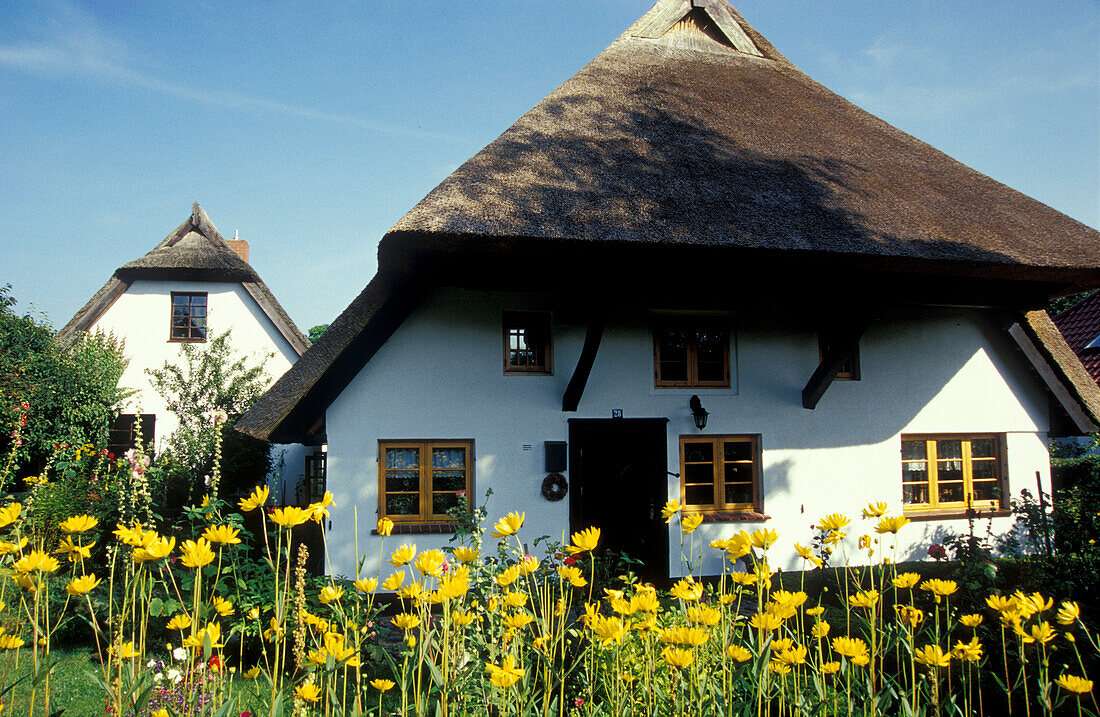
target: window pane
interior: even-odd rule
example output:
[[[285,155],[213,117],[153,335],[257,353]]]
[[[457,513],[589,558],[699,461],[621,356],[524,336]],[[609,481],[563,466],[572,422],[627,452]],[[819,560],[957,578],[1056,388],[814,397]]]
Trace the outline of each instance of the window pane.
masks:
[[[687,362],[687,349],[688,345],[687,334],[684,330],[676,329],[665,329],[658,332],[658,343],[660,355],[662,361],[674,361]]]
[[[731,484],[727,482],[725,489],[725,501],[729,504],[751,504],[753,499],[751,484]]]
[[[419,490],[419,472],[415,471],[409,471],[387,470],[385,474],[385,490],[388,492],[415,492]]]
[[[929,504],[929,498],[928,485],[924,483],[903,485],[903,502],[907,504]]]
[[[709,442],[701,443],[690,442],[684,444],[685,456],[685,461],[689,463],[700,462],[713,462],[713,444]]]
[[[941,439],[936,442],[937,450],[937,458],[941,460],[948,459],[962,459],[962,441],[958,439]]]
[[[902,456],[903,460],[922,460],[927,459],[926,442],[922,440],[914,440],[910,441],[902,441]]]
[[[751,485],[753,470],[751,464],[731,463],[725,464],[725,481],[727,485],[734,483],[743,483]]]
[[[941,503],[946,502],[960,502],[964,501],[964,490],[962,482],[945,482],[940,480],[938,484],[939,500]]]
[[[928,481],[927,464],[923,462],[909,462],[903,464],[903,482],[920,482],[925,483]]]
[[[937,476],[940,483],[956,481],[961,482],[963,479],[962,460],[954,460],[942,461],[937,461]]]
[[[723,362],[704,362],[700,361],[697,365],[697,380],[701,382],[721,382],[725,380],[725,367]]]
[[[700,362],[704,361],[721,364],[724,360],[724,348],[728,341],[726,332],[718,330],[709,331],[702,330],[697,333],[697,340],[696,353]]]
[[[723,443],[724,460],[729,461],[752,461],[753,457],[752,443],[748,441],[737,441],[735,442],[727,441]]]
[[[713,485],[714,481],[714,475],[712,466],[705,464],[689,464],[685,466],[684,484],[698,484]]]
[[[446,514],[448,510],[458,507],[463,504],[460,498],[456,496],[453,492],[448,492],[444,493],[433,493],[432,500],[432,513],[438,515]]]
[[[997,478],[996,461],[992,460],[977,460],[972,462],[972,475],[975,480],[986,479],[993,479]]]
[[[413,446],[406,448],[386,448],[386,462],[385,467],[388,469],[418,469],[419,450]]]
[[[971,446],[971,455],[975,458],[990,458],[994,457],[994,440],[991,438],[972,439]]]
[[[433,471],[433,490],[438,491],[447,491],[453,493],[466,488],[465,471]]]
[[[712,505],[714,502],[714,488],[713,484],[703,484],[699,485],[685,485],[685,502],[689,505]]]
[[[662,361],[659,366],[660,374],[660,380],[664,382],[668,382],[687,381],[687,362],[672,362]]]
[[[432,463],[434,469],[461,470],[465,470],[466,452],[464,447],[450,447],[448,448],[435,448],[432,452]]]
[[[994,500],[999,498],[999,491],[997,481],[982,481],[973,483],[973,499],[978,501],[985,500]]]
[[[417,515],[419,512],[419,499],[418,495],[412,494],[387,494],[385,500],[385,510],[388,515]]]

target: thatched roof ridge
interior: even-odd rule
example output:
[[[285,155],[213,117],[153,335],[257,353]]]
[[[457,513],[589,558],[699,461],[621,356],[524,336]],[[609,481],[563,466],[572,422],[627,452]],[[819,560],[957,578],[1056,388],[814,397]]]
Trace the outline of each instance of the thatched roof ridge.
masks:
[[[748,257],[780,279],[784,268],[796,262],[817,267],[822,276],[841,266],[862,276],[897,274],[930,285],[1001,282],[1004,296],[1027,284],[1031,293],[1020,305],[1039,306],[1034,297],[1100,284],[1100,233],[966,166],[848,102],[802,73],[723,0],[661,0],[600,54],[437,186],[390,229],[379,244],[379,273],[326,334],[236,426],[255,437],[297,440],[322,422],[325,408],[374,354],[361,345],[375,342],[408,305],[390,293],[409,282],[408,266],[390,257],[512,257],[514,274],[544,274],[554,252],[591,263],[592,256],[633,256],[655,247],[670,251],[721,250],[721,265],[734,268]],[[627,261],[606,264],[608,274],[622,273]]]
[[[205,211],[195,202],[191,215],[153,249],[143,256],[119,267],[108,281],[57,334],[60,341],[73,341],[82,331],[87,331],[104,312],[138,279],[192,281],[239,282],[257,303],[297,354],[301,356],[310,344],[253,268],[233,250],[210,220]]]

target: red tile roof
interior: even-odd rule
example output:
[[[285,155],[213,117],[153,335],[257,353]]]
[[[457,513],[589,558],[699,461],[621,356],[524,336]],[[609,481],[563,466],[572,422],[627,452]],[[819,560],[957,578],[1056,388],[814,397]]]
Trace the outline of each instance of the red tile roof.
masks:
[[[1052,318],[1065,338],[1067,343],[1079,357],[1082,363],[1094,379],[1100,385],[1100,346],[1085,348],[1100,338],[1100,290]]]

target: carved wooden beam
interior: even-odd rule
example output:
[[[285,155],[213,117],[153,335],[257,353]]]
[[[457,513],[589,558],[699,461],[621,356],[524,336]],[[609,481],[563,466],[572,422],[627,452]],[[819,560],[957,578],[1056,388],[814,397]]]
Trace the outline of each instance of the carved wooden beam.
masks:
[[[871,320],[863,318],[838,328],[833,335],[833,342],[824,356],[802,392],[802,406],[807,409],[814,409],[843,366],[855,352],[858,347],[859,341],[869,326]]]
[[[604,317],[592,317],[588,323],[584,344],[576,367],[563,395],[562,410],[568,412],[576,411],[585,388],[601,342],[604,329]]]

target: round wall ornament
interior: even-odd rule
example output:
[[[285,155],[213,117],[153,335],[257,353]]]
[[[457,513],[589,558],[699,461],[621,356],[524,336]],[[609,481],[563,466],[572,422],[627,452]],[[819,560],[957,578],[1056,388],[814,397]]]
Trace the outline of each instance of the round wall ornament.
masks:
[[[543,479],[541,491],[544,498],[551,501],[558,501],[565,497],[568,490],[568,484],[566,479],[561,473],[550,473]]]

